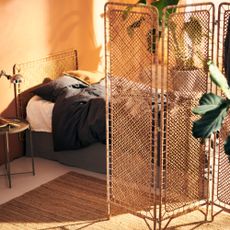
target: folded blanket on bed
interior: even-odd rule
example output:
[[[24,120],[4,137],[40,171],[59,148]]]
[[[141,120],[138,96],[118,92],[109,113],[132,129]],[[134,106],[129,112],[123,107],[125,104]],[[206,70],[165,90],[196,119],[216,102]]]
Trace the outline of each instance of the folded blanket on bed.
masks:
[[[100,142],[105,143],[106,139],[105,129],[106,130],[105,108],[104,89],[99,84],[94,86],[84,87],[80,87],[80,85],[73,85],[65,88],[64,91],[57,99],[54,106],[52,124],[53,129],[54,151],[71,150],[81,148],[89,145],[96,142]]]

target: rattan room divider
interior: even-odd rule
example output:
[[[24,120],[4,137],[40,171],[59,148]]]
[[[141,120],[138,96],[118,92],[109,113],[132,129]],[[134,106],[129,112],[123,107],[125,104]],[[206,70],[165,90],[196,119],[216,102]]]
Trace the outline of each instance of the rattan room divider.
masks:
[[[214,218],[213,205],[217,205],[228,211],[230,195],[226,193],[226,183],[230,185],[229,167],[222,146],[222,136],[217,137],[220,145],[216,143],[216,137],[202,142],[192,136],[192,124],[198,117],[192,113],[192,108],[198,105],[199,99],[202,94],[216,89],[209,80],[207,67],[202,60],[214,59],[215,53],[214,40],[216,36],[214,30],[216,24],[215,15],[215,7],[212,3],[171,6],[164,8],[162,12],[158,12],[157,8],[143,5],[133,5],[117,3],[106,3],[105,9],[106,82],[107,106],[107,184],[108,215],[112,215],[111,204],[117,205],[145,219],[153,229],[167,228],[171,220],[176,217],[194,210],[199,210],[204,216],[204,221],[209,219],[209,205],[212,204],[211,218]],[[223,29],[222,36],[226,36],[226,29],[229,11],[229,4],[223,4],[219,9],[219,15],[226,15],[219,19],[219,28]],[[189,55],[195,50],[198,55],[196,63],[191,63],[197,68],[189,69],[187,65],[177,64],[178,58],[183,60],[183,54]],[[194,48],[190,37],[182,33],[185,24],[190,26],[190,33],[199,41]],[[183,44],[187,44],[182,54],[175,53],[175,45],[183,35]],[[224,44],[219,35],[218,44]],[[220,171],[220,167],[224,168],[224,173],[215,173]],[[223,167],[221,164],[224,157]]]
[[[230,165],[225,153],[224,152],[224,143],[227,135],[229,135],[230,127],[230,115],[225,119],[223,128],[221,130],[218,138],[214,138],[216,143],[214,143],[217,147],[214,152],[212,165],[213,171],[212,178],[211,211],[211,215],[212,219],[220,212],[224,210],[230,213]],[[224,56],[224,52],[226,48],[224,45],[227,34],[227,31],[230,32],[230,3],[221,3],[218,8],[217,33],[217,63],[220,69],[224,72],[224,62],[223,64]],[[218,206],[220,208],[219,212],[214,212],[214,206]],[[222,93],[218,92],[220,94]]]

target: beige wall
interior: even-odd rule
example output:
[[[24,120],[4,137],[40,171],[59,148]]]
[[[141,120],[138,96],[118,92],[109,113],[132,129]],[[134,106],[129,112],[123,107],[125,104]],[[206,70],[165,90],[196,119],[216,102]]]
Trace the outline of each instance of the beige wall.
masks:
[[[97,70],[103,70],[104,66],[104,52],[103,48],[104,42],[103,17],[104,5],[108,0],[0,0],[0,65],[0,70],[3,69],[12,74],[13,64],[27,61],[45,56],[48,54],[73,48],[77,48],[79,53],[79,64],[81,69]],[[12,102],[13,98],[13,87],[3,76],[0,80],[0,115],[7,116],[14,116],[14,107]],[[123,2],[134,3],[138,0],[113,0],[117,2]],[[217,4],[220,0],[212,1]],[[0,144],[2,147],[2,140],[0,137]],[[187,0],[182,0],[183,4]],[[193,2],[199,2],[194,0]]]
[[[0,28],[1,34],[0,41],[0,70],[3,69],[10,73],[12,72],[12,67],[14,63],[18,63],[42,57],[48,54],[73,48],[77,48],[79,52],[79,60],[80,68],[93,70],[98,69],[103,69],[103,59],[102,61],[104,37],[103,26],[103,11],[106,0],[16,0],[1,0],[0,3]],[[0,80],[0,114],[11,114],[13,110],[7,108],[13,98],[13,88],[7,80],[3,76]]]
[[[103,69],[103,62],[102,58],[103,54],[104,32],[103,15],[105,0],[0,0],[0,70],[4,69],[8,73],[12,73],[12,68],[15,63],[21,63],[48,55],[48,54],[65,50],[72,48],[77,48],[79,53],[79,64],[80,68],[94,70],[99,69]],[[3,76],[0,80],[0,115],[5,116],[15,116],[13,98],[13,87]],[[21,146],[17,144],[17,136],[11,136],[11,143],[10,148],[13,158],[18,156],[21,151]],[[3,158],[4,143],[2,137],[0,137],[0,165]],[[29,81],[33,84],[33,81]]]
[[[0,28],[1,34],[0,41],[0,70],[3,69],[11,73],[13,64],[23,62],[41,57],[51,53],[72,48],[77,48],[79,52],[79,60],[80,68],[85,69],[98,70],[103,70],[104,66],[104,61],[103,56],[104,52],[103,47],[104,43],[103,18],[104,3],[108,0],[20,0],[1,0],[0,3]],[[0,78],[0,114],[12,114],[13,110],[7,108],[13,98],[13,88],[5,78]],[[114,0],[120,2],[136,3],[136,0]],[[215,0],[214,3],[217,4],[221,0]],[[193,0],[187,0],[189,2],[198,2]],[[183,4],[186,0],[181,0]]]

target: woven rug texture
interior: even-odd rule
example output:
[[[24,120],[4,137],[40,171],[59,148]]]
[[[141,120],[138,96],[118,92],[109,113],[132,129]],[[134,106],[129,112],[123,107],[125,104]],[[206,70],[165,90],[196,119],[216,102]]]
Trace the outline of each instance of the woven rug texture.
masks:
[[[93,230],[147,230],[153,227],[151,222],[146,221],[142,218],[137,217],[119,208],[112,207],[112,216],[110,220],[107,219],[106,188],[106,182],[98,179],[73,172],[68,173],[35,189],[0,206],[0,229],[3,230],[49,229],[58,230],[72,230],[76,229]],[[201,221],[205,218],[196,211],[178,218],[172,221],[167,229],[230,229],[230,214],[221,214],[216,217],[214,222],[203,224]],[[191,223],[196,222],[196,224]]]

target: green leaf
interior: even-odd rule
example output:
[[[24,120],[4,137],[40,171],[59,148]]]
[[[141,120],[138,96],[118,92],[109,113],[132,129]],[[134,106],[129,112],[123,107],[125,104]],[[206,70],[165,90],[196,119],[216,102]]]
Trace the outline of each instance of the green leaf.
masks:
[[[188,21],[184,23],[184,29],[187,33],[190,38],[194,43],[195,45],[199,45],[201,43],[202,37],[202,25],[201,25],[199,20],[194,17],[191,17]],[[195,32],[194,30],[195,28]]]
[[[230,89],[226,78],[215,64],[210,60],[207,63],[208,65],[211,79],[217,86],[221,88],[221,89],[224,93],[227,98],[230,99]]]
[[[122,17],[123,20],[126,20],[130,12],[133,8],[135,5],[131,5],[127,6],[127,7],[124,11]],[[143,5],[147,4],[146,1],[147,0],[140,0],[135,4],[145,4]]]
[[[158,9],[159,15],[159,17],[160,25],[162,20],[163,11],[162,11],[164,7],[172,5],[177,5],[179,1],[180,0],[158,0],[160,1],[155,1],[150,4],[153,6],[154,6]],[[122,16],[123,20],[126,20],[130,12],[133,8],[136,5],[129,5],[124,11]],[[140,4],[147,5],[147,4],[146,0],[140,0],[136,2],[136,4]],[[167,17],[176,10],[174,9],[170,9],[167,11],[168,13]]]
[[[224,144],[224,148],[225,152],[228,156],[229,158],[230,156],[230,136],[228,136]]]
[[[136,21],[132,24],[129,26],[128,25],[127,32],[130,37],[132,37],[134,34],[135,29],[140,27],[143,21],[145,21],[145,18],[144,17],[140,17],[140,19]]]
[[[192,110],[193,113],[196,114],[201,115],[205,114],[205,113],[215,109],[221,105],[224,101],[221,97],[216,95],[212,93],[205,93],[201,98],[199,102],[200,106],[197,107]]]
[[[122,17],[123,20],[126,20],[129,14],[133,7],[134,6],[128,6],[124,11]]]
[[[219,105],[201,105],[203,106],[199,106],[193,109],[192,112],[197,115],[203,115],[208,112],[217,108]]]
[[[220,130],[222,123],[224,119],[227,114],[228,108],[229,108],[229,104],[224,101],[222,104],[217,107],[217,108],[205,113],[201,118],[193,123],[192,132],[193,136],[196,138],[209,138],[212,133]]]
[[[212,93],[206,93],[200,98],[199,103],[201,105],[216,105],[221,104],[223,100],[222,97],[219,96]]]
[[[177,5],[179,1],[180,0],[158,0],[160,1],[155,1],[151,3],[151,5],[156,7],[158,9],[159,13],[159,19],[161,25],[163,13],[163,8],[167,6],[173,5]],[[171,13],[173,13],[175,9],[170,9],[166,11],[168,12],[167,18]]]

